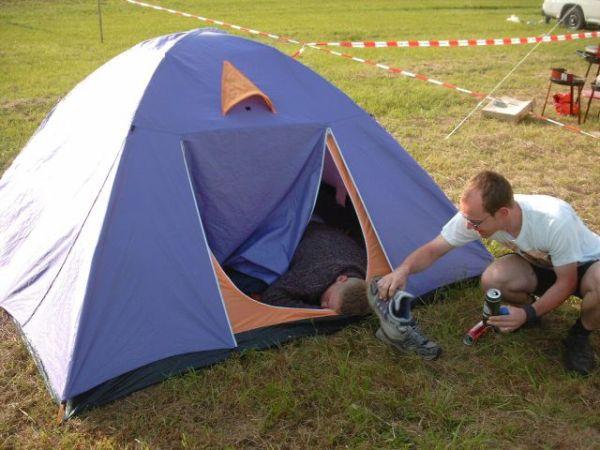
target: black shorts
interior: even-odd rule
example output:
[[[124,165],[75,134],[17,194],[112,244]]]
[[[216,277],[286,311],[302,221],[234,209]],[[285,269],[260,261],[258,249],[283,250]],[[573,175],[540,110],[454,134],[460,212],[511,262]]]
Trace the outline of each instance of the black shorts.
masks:
[[[537,278],[537,285],[535,291],[532,293],[538,296],[542,296],[555,282],[557,277],[554,270],[550,268],[543,268],[532,264],[531,265]],[[577,287],[575,291],[572,295],[582,298],[580,287],[581,281],[586,272],[594,263],[598,262],[598,260],[592,260],[577,266],[578,280]]]

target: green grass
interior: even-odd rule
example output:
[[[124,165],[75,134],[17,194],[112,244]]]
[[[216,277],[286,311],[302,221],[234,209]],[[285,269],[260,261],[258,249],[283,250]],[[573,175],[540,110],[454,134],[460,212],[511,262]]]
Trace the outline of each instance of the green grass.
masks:
[[[60,425],[55,423],[56,409],[29,354],[6,314],[0,315],[0,448],[483,448],[593,448],[600,440],[600,381],[598,375],[584,380],[568,375],[562,368],[560,339],[577,315],[578,301],[568,302],[546,318],[542,328],[523,330],[508,336],[488,335],[472,349],[462,345],[462,334],[479,318],[482,292],[468,285],[448,290],[446,301],[416,310],[423,328],[445,348],[440,361],[428,362],[395,353],[372,337],[378,323],[372,318],[332,336],[306,339],[273,350],[245,353],[213,367],[172,379]],[[455,201],[466,179],[485,167],[505,172],[519,192],[554,194],[571,202],[591,228],[600,231],[600,143],[530,119],[516,126],[475,115],[450,140],[443,139],[477,102],[466,96],[308,49],[300,60],[332,82],[378,119]],[[96,1],[0,1],[0,173],[5,171],[52,106],[84,77],[112,57],[148,37],[204,26],[198,21],[140,8],[118,0],[102,1],[105,43],[99,43]],[[304,40],[369,40],[533,36],[547,31],[548,25],[513,24],[505,20],[511,13],[528,20],[539,20],[540,0],[468,0],[291,2],[286,0],[201,1],[163,0],[156,4]],[[532,48],[527,46],[441,49],[343,49],[348,53],[417,72],[473,90],[487,92]],[[563,66],[581,74],[586,68],[573,52],[591,41],[542,45],[497,93],[536,100],[540,111],[550,67]],[[291,55],[298,47],[266,41]],[[596,132],[600,126],[594,116],[583,128]],[[503,251],[496,246],[489,246],[495,255]],[[594,335],[594,346],[600,349],[600,340]]]

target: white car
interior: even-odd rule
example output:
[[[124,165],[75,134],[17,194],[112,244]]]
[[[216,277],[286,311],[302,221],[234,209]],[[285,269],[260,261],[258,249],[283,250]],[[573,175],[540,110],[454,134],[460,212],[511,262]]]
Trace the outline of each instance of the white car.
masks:
[[[542,7],[542,13],[545,17],[547,23],[551,18],[562,19],[567,28],[578,29],[591,24],[600,25],[600,0],[544,0]]]

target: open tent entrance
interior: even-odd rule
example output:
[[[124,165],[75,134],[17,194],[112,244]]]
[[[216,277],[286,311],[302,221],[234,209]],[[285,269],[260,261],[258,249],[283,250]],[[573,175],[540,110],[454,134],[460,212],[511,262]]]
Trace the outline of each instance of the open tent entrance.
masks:
[[[213,266],[234,333],[291,321],[336,315],[332,310],[277,307],[264,304],[252,299],[235,286],[222,268],[226,267],[270,284],[285,272],[315,208],[317,197],[329,191],[331,198],[345,213],[344,226],[355,231],[355,235],[365,245],[367,256],[367,278],[389,272],[390,268],[331,131],[316,124],[285,125],[230,130],[226,129],[187,135],[182,142],[183,153],[201,224],[212,252]],[[321,206],[321,214],[328,214]]]

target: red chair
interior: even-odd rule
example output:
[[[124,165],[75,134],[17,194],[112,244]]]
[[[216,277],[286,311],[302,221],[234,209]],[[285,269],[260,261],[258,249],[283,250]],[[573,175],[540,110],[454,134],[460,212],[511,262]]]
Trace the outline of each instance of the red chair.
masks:
[[[581,93],[586,80],[571,73],[568,73],[563,69],[552,68],[547,93],[542,110],[541,115],[543,116],[545,111],[549,96],[553,84],[569,87],[570,91],[568,103],[568,115],[577,115],[578,120],[578,124],[581,123]],[[575,88],[577,91],[577,96],[575,97],[574,92]],[[556,110],[560,112],[563,110]]]

